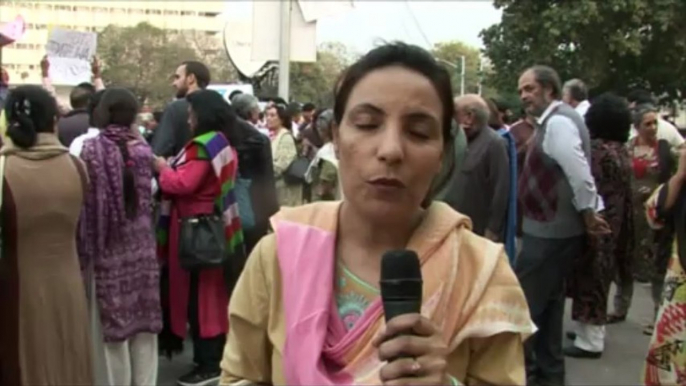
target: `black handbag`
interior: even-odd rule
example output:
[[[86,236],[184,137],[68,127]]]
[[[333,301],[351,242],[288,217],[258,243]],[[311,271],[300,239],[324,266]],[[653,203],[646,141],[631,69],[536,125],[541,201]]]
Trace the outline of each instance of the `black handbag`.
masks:
[[[305,176],[311,162],[308,157],[302,156],[298,156],[288,167],[283,174],[284,182],[289,185],[304,184],[307,182]]]
[[[223,267],[229,258],[226,243],[224,231],[224,223],[221,214],[215,213],[214,214],[202,215],[180,219],[179,250],[179,258],[181,267],[185,270],[192,271]]]

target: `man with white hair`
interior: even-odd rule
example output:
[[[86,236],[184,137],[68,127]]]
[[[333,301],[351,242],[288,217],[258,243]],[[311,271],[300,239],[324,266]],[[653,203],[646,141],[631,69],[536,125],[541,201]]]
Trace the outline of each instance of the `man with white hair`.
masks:
[[[563,84],[563,101],[572,107],[583,117],[584,117],[587,111],[590,106],[590,102],[588,100],[588,89],[583,81],[579,79],[572,79]]]
[[[470,217],[473,224],[473,231],[494,241],[502,242],[504,237],[505,224],[508,208],[510,178],[509,159],[505,140],[497,133],[488,126],[489,116],[489,108],[486,102],[478,95],[471,94],[455,98],[455,119],[466,135],[467,141],[467,152],[461,166],[461,170],[445,200],[450,205],[456,210]]]
[[[242,93],[236,95],[231,99],[231,103],[239,117],[250,124],[263,134],[268,136],[269,134],[267,129],[261,126],[259,117],[260,111],[259,101],[255,96],[248,94]]]

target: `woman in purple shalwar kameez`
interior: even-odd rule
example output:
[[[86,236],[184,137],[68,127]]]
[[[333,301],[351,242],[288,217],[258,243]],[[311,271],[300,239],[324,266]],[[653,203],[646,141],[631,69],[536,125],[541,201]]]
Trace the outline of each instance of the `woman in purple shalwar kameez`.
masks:
[[[95,353],[96,368],[101,357],[105,381],[110,385],[155,385],[157,376],[157,334],[162,326],[159,290],[159,268],[154,237],[151,189],[153,155],[150,148],[139,134],[130,128],[138,112],[138,104],[133,94],[126,90],[114,88],[106,91],[95,112],[95,121],[101,130],[98,136],[85,141],[81,157],[87,166],[91,189],[86,198],[79,236],[79,251],[86,277],[94,282],[94,293],[91,313],[99,319],[94,328],[96,338],[103,342],[102,349]]]

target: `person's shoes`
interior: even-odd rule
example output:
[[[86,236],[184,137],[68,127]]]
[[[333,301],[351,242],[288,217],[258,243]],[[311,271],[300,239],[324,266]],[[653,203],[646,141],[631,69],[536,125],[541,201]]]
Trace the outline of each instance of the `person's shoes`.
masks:
[[[654,325],[646,325],[642,331],[644,335],[651,336],[653,335],[654,327]]]
[[[209,386],[218,384],[220,377],[221,371],[204,371],[197,368],[196,369],[185,375],[181,377],[176,381],[179,386]]]
[[[602,352],[595,352],[584,350],[574,346],[564,347],[563,351],[564,355],[568,357],[586,359],[598,359],[602,356]]]
[[[620,323],[625,321],[627,316],[626,314],[622,315],[616,314],[611,314],[607,316],[606,321],[607,324],[613,324]]]
[[[577,336],[577,334],[575,332],[569,331],[567,332],[566,333],[566,338],[570,340],[575,340]]]

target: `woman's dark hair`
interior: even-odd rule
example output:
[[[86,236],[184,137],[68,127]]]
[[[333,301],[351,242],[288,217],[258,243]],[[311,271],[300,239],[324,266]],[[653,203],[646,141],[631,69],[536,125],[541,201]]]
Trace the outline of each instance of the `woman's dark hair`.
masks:
[[[498,130],[504,127],[506,125],[503,121],[500,116],[500,111],[495,101],[491,98],[485,98],[485,101],[488,106],[489,110],[489,118],[488,123],[489,127],[494,130]]]
[[[87,112],[89,116],[89,127],[98,127],[96,120],[96,110],[99,104],[102,99],[102,97],[106,90],[105,89],[97,91],[91,95],[87,108]]]
[[[644,116],[649,113],[653,113],[657,114],[659,111],[654,105],[650,104],[637,104],[631,112],[631,116],[632,122],[637,130],[642,123]]]
[[[373,71],[392,66],[400,66],[423,75],[432,83],[441,101],[443,112],[442,120],[443,138],[446,143],[451,142],[452,135],[451,131],[454,107],[453,102],[453,95],[451,87],[450,76],[447,70],[439,64],[429,52],[420,47],[399,42],[384,45],[373,49],[344,71],[343,75],[334,88],[335,101],[334,106],[334,121],[340,126],[351,93],[355,86],[366,76]]]
[[[41,87],[28,85],[26,86],[20,86],[11,90],[5,104],[5,113],[7,124],[7,134],[14,144],[22,148],[29,148],[36,144],[38,133],[50,133],[54,132],[55,123],[58,117],[59,113],[56,101],[50,94]]]
[[[197,120],[197,126],[195,129],[194,136],[199,136],[207,133],[213,131],[221,132],[229,141],[234,148],[239,143],[240,139],[237,132],[236,127],[237,116],[234,110],[222,96],[218,92],[211,90],[200,90],[190,94],[186,97]]]
[[[139,106],[135,95],[128,90],[123,88],[109,88],[102,95],[101,99],[96,108],[96,122],[98,122],[98,127],[103,128],[111,125],[125,127],[130,129],[137,117]],[[134,166],[132,162],[128,148],[128,144],[126,138],[116,142],[123,160],[122,165],[123,186],[124,206],[127,216],[131,218],[136,216],[138,205],[138,197],[135,183]]]
[[[443,157],[454,157],[453,144],[454,135],[452,128],[454,112],[453,95],[449,73],[445,67],[441,66],[429,52],[420,47],[400,42],[396,42],[378,47],[372,50],[344,71],[334,86],[334,122],[340,126],[351,93],[355,86],[366,76],[373,71],[392,66],[400,66],[423,75],[431,82],[437,93],[441,102],[442,108]],[[432,183],[429,192],[421,206],[427,207],[431,201],[449,181],[450,174],[446,173],[439,173]]]
[[[628,140],[631,126],[631,114],[627,103],[620,97],[611,93],[604,93],[594,99],[585,116],[585,121],[591,137],[604,140],[624,143]]]
[[[280,104],[271,105],[267,110],[271,109],[275,109],[279,118],[281,121],[283,127],[290,131],[292,130],[292,117],[287,106]]]

